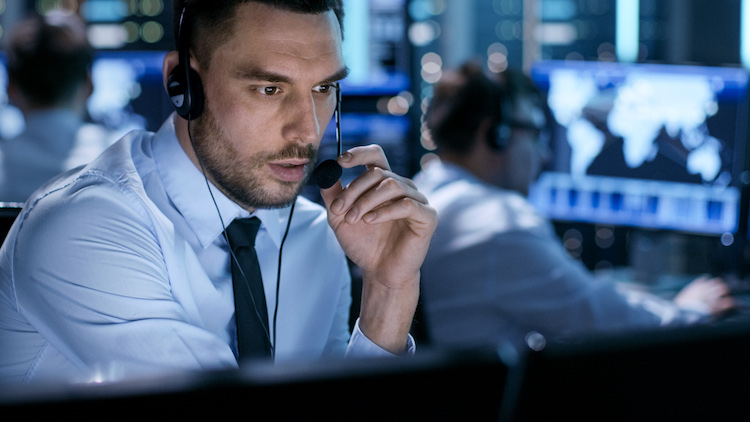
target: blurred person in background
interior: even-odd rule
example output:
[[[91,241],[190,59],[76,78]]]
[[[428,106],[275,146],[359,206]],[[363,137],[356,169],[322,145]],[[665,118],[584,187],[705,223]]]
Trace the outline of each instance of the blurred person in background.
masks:
[[[608,331],[695,323],[706,320],[735,306],[725,283],[719,279],[702,277],[689,284],[671,301],[650,295],[616,288],[616,284],[595,278],[580,262],[570,257],[551,225],[527,200],[530,186],[536,179],[550,153],[543,137],[546,124],[544,100],[532,81],[522,72],[510,70],[489,78],[478,65],[470,62],[444,76],[437,84],[427,112],[427,122],[440,159],[431,161],[415,178],[418,187],[438,212],[439,223],[422,269],[422,298],[429,338],[436,345],[465,345],[487,342],[509,341],[516,344],[533,330],[551,338],[591,331]]]
[[[25,131],[16,137],[0,142],[0,201],[25,201],[32,192],[53,176],[91,161],[116,140],[116,136],[101,125],[86,123],[86,103],[93,90],[91,68],[94,52],[86,37],[85,24],[77,15],[52,14],[45,17],[33,15],[16,24],[9,33],[6,47],[8,78],[8,96],[11,102],[22,111],[25,122]]]

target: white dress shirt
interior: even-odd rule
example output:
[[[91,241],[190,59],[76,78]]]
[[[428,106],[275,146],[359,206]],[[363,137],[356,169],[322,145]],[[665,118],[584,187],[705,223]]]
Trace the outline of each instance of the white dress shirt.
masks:
[[[83,382],[99,379],[119,379],[178,370],[234,368],[237,364],[232,350],[236,345],[231,267],[223,227],[201,171],[194,166],[180,146],[175,134],[173,118],[169,118],[157,133],[131,132],[83,169],[74,170],[45,185],[29,199],[0,251],[0,380],[7,381],[63,380]],[[310,201],[299,197],[294,210],[290,231],[283,248],[276,341],[276,360],[314,359],[326,356],[388,354],[361,334],[357,325],[350,339],[348,320],[350,305],[350,277],[345,257],[327,221],[325,209]],[[276,210],[259,210],[254,213],[262,222],[256,243],[271,322],[276,302],[279,249],[290,209]],[[225,226],[237,217],[246,217],[250,214],[211,186]]]
[[[502,341],[519,342],[528,332],[536,331],[549,336],[559,336],[594,331],[627,329],[693,322],[706,315],[696,312],[677,308],[673,303],[650,295],[619,291],[613,283],[595,278],[580,262],[571,258],[549,224],[522,195],[486,184],[458,165],[434,162],[414,178],[418,186],[438,212],[439,223],[422,269],[422,299],[431,340],[438,344],[461,345]]]

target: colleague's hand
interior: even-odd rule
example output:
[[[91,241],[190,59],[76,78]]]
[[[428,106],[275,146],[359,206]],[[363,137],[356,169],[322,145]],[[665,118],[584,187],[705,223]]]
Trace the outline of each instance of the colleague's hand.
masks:
[[[411,180],[392,173],[383,150],[377,145],[353,148],[336,159],[343,168],[350,168],[362,165],[366,166],[366,171],[344,188],[339,180],[332,188],[320,190],[328,212],[328,220],[347,256],[362,270],[364,282],[360,324],[363,333],[386,350],[396,351],[404,346],[419,294],[419,272],[437,223],[437,214]]]
[[[736,306],[735,302],[730,295],[730,290],[726,283],[720,278],[699,277],[683,288],[674,299],[675,304],[681,307],[686,308],[704,309],[712,315],[717,315],[732,309]]]

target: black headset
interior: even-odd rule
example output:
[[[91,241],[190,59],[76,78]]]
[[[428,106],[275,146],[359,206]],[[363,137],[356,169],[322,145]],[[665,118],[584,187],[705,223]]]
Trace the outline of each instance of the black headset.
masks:
[[[178,28],[178,47],[179,63],[171,72],[168,77],[167,86],[167,91],[173,105],[180,116],[188,120],[192,120],[200,116],[203,110],[204,98],[202,83],[200,77],[197,73],[190,65],[190,24],[186,4],[181,13]]]
[[[491,149],[498,151],[502,151],[509,145],[512,131],[510,121],[512,120],[511,115],[513,110],[513,106],[508,89],[504,87],[502,87],[499,92],[499,119],[497,122],[489,131],[487,139]]]

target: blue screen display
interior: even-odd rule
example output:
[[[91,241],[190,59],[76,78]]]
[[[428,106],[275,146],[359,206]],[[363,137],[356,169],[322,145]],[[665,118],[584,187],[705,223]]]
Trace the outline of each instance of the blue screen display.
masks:
[[[532,78],[545,94],[549,108],[551,161],[532,189],[530,199],[540,210],[552,219],[674,230],[706,234],[735,233],[738,227],[740,203],[740,178],[744,165],[748,113],[747,102],[748,74],[744,69],[674,65],[547,61],[537,63],[531,70]]]

